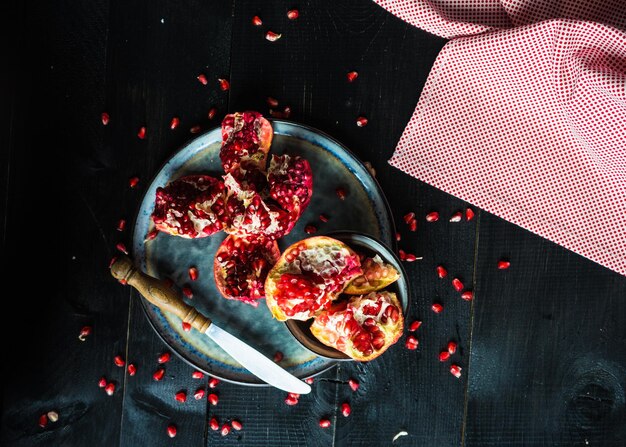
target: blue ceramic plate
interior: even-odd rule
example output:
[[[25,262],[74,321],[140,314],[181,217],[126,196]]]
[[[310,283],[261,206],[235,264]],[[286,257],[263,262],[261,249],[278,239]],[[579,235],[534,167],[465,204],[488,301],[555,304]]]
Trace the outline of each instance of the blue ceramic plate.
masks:
[[[214,285],[212,264],[215,252],[226,235],[222,232],[206,238],[189,240],[160,233],[155,240],[143,243],[145,236],[153,228],[150,217],[153,210],[156,189],[177,178],[196,173],[208,174],[219,178],[223,173],[220,163],[221,129],[217,128],[189,142],[165,164],[153,180],[142,202],[135,225],[133,249],[135,260],[143,271],[158,278],[171,278],[179,288],[189,285],[193,291],[193,299],[184,299],[225,329],[271,358],[279,350],[285,355],[281,365],[297,377],[304,378],[316,375],[334,365],[336,360],[319,357],[299,344],[284,324],[273,319],[264,302],[255,308],[239,302],[223,299]],[[371,235],[391,247],[395,230],[386,200],[378,184],[359,160],[337,141],[317,130],[301,125],[284,121],[273,121],[274,135],[271,152],[275,154],[287,153],[301,155],[310,162],[313,173],[313,195],[310,204],[291,233],[279,241],[281,251],[294,242],[309,236],[303,231],[306,224],[314,224],[318,229],[318,235],[344,230],[350,230]],[[202,371],[224,380],[249,385],[266,385],[231,358],[207,337],[195,331],[183,332],[180,319],[153,306],[142,299],[145,311],[155,330],[173,351]],[[198,281],[189,281],[188,270],[192,265],[199,269]],[[336,195],[336,187],[344,187],[348,196],[342,201]],[[321,222],[318,217],[322,212],[330,217],[327,223]]]

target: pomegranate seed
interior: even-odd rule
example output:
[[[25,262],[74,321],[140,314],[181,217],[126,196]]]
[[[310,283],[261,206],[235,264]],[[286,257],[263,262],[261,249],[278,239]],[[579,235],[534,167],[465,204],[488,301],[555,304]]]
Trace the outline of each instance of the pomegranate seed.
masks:
[[[222,436],[226,436],[230,433],[231,427],[228,423],[225,423],[222,427],[220,432]]]
[[[359,127],[364,127],[368,124],[368,120],[366,117],[360,116],[358,118],[357,116],[356,125]]]
[[[173,117],[170,123],[170,129],[172,130],[176,129],[179,125],[180,123],[180,119],[177,117]]]
[[[351,413],[351,407],[349,403],[345,402],[341,405],[341,412],[344,417],[348,417]]]
[[[119,282],[119,283],[123,285],[127,285],[127,280],[125,279],[121,279],[117,281]]]
[[[462,282],[457,278],[455,278],[452,280],[452,284],[455,290],[459,292],[464,288],[464,286]]]
[[[89,326],[84,326],[81,330],[79,334],[78,339],[83,342],[86,341],[86,337],[90,335],[92,331],[92,328]],[[111,265],[113,264],[112,262]]]
[[[413,335],[409,335],[411,336],[408,336],[405,343],[405,347],[410,350],[416,350],[419,344],[419,340],[415,337]]]
[[[209,424],[210,428],[214,431],[217,431],[219,428],[219,422],[214,416],[212,419],[211,417]]]
[[[460,378],[461,376],[461,372],[462,368],[460,366],[453,364],[450,367],[450,373],[456,377],[456,378]]]
[[[312,377],[308,377],[310,378],[306,378],[305,381],[309,385],[314,383],[314,378]]]
[[[243,427],[241,422],[237,420],[232,420],[231,423],[233,429],[238,431],[242,430]]]
[[[290,114],[291,114],[291,110],[290,106],[285,106],[284,110],[283,108],[283,113],[285,118],[289,118]]]
[[[438,303],[434,303],[431,307],[432,311],[438,314],[442,312],[443,311],[443,307],[442,305]]]
[[[319,220],[325,223],[328,222],[329,218],[328,216],[324,214],[320,214],[319,216]]]
[[[418,259],[415,255],[411,253],[407,253],[405,257],[405,261],[408,262],[413,262]]]
[[[469,221],[473,219],[475,215],[474,211],[470,208],[467,208],[465,211],[465,216],[468,222]]]
[[[398,252],[400,260],[402,261],[406,260],[406,252],[404,250],[400,249],[399,250]]]
[[[214,107],[208,111],[208,112],[207,116],[209,120],[215,119],[214,118],[217,112],[217,109]]]
[[[353,82],[357,79],[359,75],[358,72],[354,71],[350,71],[352,72],[348,72],[346,76],[348,81],[348,82],[352,83]]]
[[[208,395],[208,401],[209,401],[211,405],[215,406],[218,404],[219,400],[218,394],[212,393]]]
[[[106,391],[107,395],[111,396],[114,394],[115,390],[115,385],[113,382],[109,382],[106,386],[105,389],[105,393]]]
[[[406,224],[408,224],[412,221],[415,220],[415,213],[413,212],[409,212],[403,216],[403,220],[404,220]]]
[[[180,391],[175,394],[175,400],[182,403],[186,402],[187,398],[187,396],[186,392],[182,391]]]
[[[107,382],[105,376],[101,377],[98,383],[99,388],[103,388],[106,387]]]
[[[175,425],[174,424],[170,424],[167,428],[167,433],[170,438],[174,438],[177,434],[177,429]]]
[[[448,343],[448,347],[447,347],[449,354],[455,354],[457,349],[457,343],[453,341],[451,341]]]
[[[449,222],[460,222],[462,219],[462,214],[461,212],[457,212],[453,214],[449,220]]]
[[[317,228],[313,225],[306,225],[304,229],[305,233],[309,234],[313,234],[317,232]]]
[[[137,370],[136,366],[132,363],[130,363],[127,368],[127,369],[129,376],[133,376],[135,375]]]
[[[252,24],[256,26],[261,26],[263,22],[259,16],[254,16],[252,19]]]
[[[422,322],[418,320],[414,320],[410,325],[408,330],[411,332],[414,332],[421,326]]]
[[[347,194],[346,190],[342,187],[338,187],[335,192],[336,192],[337,197],[341,200],[345,200]]]
[[[277,351],[274,355],[274,362],[278,363],[279,362],[283,360],[283,353],[279,351]]]
[[[448,273],[446,269],[441,265],[438,265],[436,268],[437,274],[439,278],[444,278],[446,277]]]
[[[165,371],[163,368],[159,368],[153,373],[153,377],[152,375],[154,381],[160,381],[164,377]]]
[[[196,281],[198,277],[198,269],[195,267],[190,267],[189,270],[189,276],[192,281]]]
[[[283,34],[279,34],[272,31],[267,31],[266,35],[265,36],[266,40],[271,41],[269,42],[274,42],[281,38]]]
[[[417,222],[416,220],[412,220],[409,224],[409,229],[411,232],[415,232],[417,229]]]
[[[144,126],[143,126],[138,130],[137,137],[142,140],[145,139],[147,131],[146,127]]]
[[[209,388],[213,389],[216,388],[219,383],[219,380],[216,378],[211,378],[208,384]]]
[[[503,270],[507,269],[510,267],[510,263],[509,261],[501,260],[499,262],[498,260],[497,267],[498,269]]]
[[[230,88],[230,84],[228,80],[219,78],[218,81],[220,85],[221,90],[224,91],[228,91]]]
[[[126,362],[125,361],[121,356],[118,355],[114,357],[114,362],[117,367],[124,367]]]
[[[113,265],[117,260],[117,256],[113,256],[115,257],[112,257],[109,263],[109,268],[110,270]],[[80,339],[80,336],[79,337]]]
[[[470,290],[462,292],[461,297],[463,300],[470,301],[473,299],[473,291],[468,291]]]
[[[439,218],[439,213],[435,211],[431,212],[426,215],[426,221],[431,222],[436,222]]]
[[[331,423],[332,422],[328,419],[320,419],[319,424],[320,427],[322,428],[326,428],[330,427]]]
[[[125,244],[120,242],[116,245],[116,249],[121,252],[127,255],[128,255],[128,252],[126,247]]]
[[[158,234],[159,231],[155,229],[147,233],[145,239],[144,238],[144,243],[152,240],[156,238]]]
[[[348,383],[352,391],[356,392],[359,388],[360,385],[358,381],[352,378],[351,377],[348,381]]]
[[[205,394],[205,390],[202,388],[198,388],[194,394],[194,399],[199,400],[203,398]]]
[[[191,330],[191,324],[187,322],[182,322],[182,327],[183,331],[188,332]]]
[[[136,187],[139,181],[139,178],[137,177],[133,177],[129,179],[129,186],[132,188]]]
[[[397,231],[395,235],[396,241],[400,241],[401,239],[401,234],[398,232]]]
[[[126,224],[126,220],[122,219],[121,218],[118,222],[116,230],[121,232],[124,231]]]
[[[57,412],[55,411],[49,411],[47,414],[49,421],[54,423],[58,421],[59,416]]]
[[[272,97],[267,97],[266,99],[266,103],[271,107],[278,107],[279,103],[278,100]]]
[[[288,396],[294,398],[298,399],[300,398],[300,394],[296,393],[288,393]]]
[[[205,376],[204,375],[202,372],[198,371],[194,371],[192,374],[192,378],[195,379],[201,379]]]
[[[199,125],[195,125],[190,128],[189,131],[192,134],[196,134],[200,132],[201,130],[201,126]]]
[[[183,286],[182,292],[187,298],[191,299],[193,298],[193,294],[192,290],[189,286],[185,286],[184,288]]]
[[[202,73],[197,76],[198,81],[199,81],[201,84],[206,85],[208,84],[208,80],[205,74]]]
[[[159,364],[163,364],[168,362],[170,360],[171,356],[172,355],[168,352],[165,352],[158,356],[157,360]]]
[[[299,401],[298,398],[292,396],[288,396],[285,400],[284,402],[288,405],[291,406],[298,404]]]
[[[45,414],[43,414],[39,417],[38,424],[41,428],[45,428],[47,426],[48,422],[48,416]]]
[[[444,362],[448,360],[450,357],[450,353],[447,351],[441,351],[439,354],[439,360],[440,362]]]
[[[108,125],[109,121],[110,121],[110,117],[108,113],[106,112],[102,112],[101,117],[102,124],[105,126]]]
[[[299,16],[299,11],[297,10],[298,9],[288,10],[287,15],[288,19],[292,20],[296,20]]]

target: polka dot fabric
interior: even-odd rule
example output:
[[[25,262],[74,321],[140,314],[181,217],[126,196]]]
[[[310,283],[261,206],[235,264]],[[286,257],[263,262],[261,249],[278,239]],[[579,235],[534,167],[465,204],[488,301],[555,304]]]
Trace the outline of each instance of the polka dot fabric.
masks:
[[[580,19],[585,15],[580,2],[551,7],[548,2],[539,2],[535,9],[520,7],[521,2],[484,2],[483,14],[471,23],[467,7],[456,15],[452,6],[477,2],[440,2],[446,7],[434,8],[435,2],[378,2],[411,24],[446,37],[462,34],[446,44],[434,64],[415,111],[389,163],[415,177],[559,244],[621,274],[626,275],[626,34],[619,14],[626,8],[615,8],[609,24]],[[533,24],[519,25],[532,19],[534,13],[541,19],[556,13],[573,18],[545,20]],[[597,19],[600,9],[593,9],[589,17]]]

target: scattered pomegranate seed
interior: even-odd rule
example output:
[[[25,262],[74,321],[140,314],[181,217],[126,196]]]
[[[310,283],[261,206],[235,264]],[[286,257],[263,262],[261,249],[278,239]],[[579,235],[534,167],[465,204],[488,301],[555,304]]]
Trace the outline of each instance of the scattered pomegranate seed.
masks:
[[[143,126],[138,130],[137,137],[142,140],[145,139],[147,131],[146,127],[144,126]]]
[[[155,229],[147,233],[145,239],[144,238],[144,243],[152,240],[156,238],[158,234],[159,231]]]
[[[359,127],[364,127],[368,124],[368,120],[366,117],[360,116],[358,118],[357,116],[356,125]]]
[[[448,347],[447,348],[450,355],[455,354],[457,349],[457,343],[453,341],[451,341],[448,343]]]
[[[128,252],[126,247],[125,244],[120,242],[116,245],[116,249],[121,252],[127,255],[128,255]]]
[[[108,113],[106,112],[102,112],[101,117],[102,124],[105,126],[108,125],[109,121],[110,121],[110,117]]]
[[[439,278],[444,278],[446,277],[448,273],[446,269],[442,265],[438,265],[436,268],[437,274]]]
[[[119,282],[119,283],[123,285],[127,285],[127,280],[125,279],[121,279],[117,281]]]
[[[168,362],[170,360],[171,356],[170,352],[164,352],[158,356],[157,360],[159,364],[163,364]]]
[[[186,402],[187,398],[187,396],[186,392],[182,391],[180,391],[175,394],[175,400],[182,403]]]
[[[453,214],[449,220],[449,222],[459,222],[461,221],[463,216],[461,212],[457,212]]]
[[[443,311],[443,307],[442,305],[438,303],[434,303],[431,307],[432,311],[438,314],[442,312]]]
[[[118,367],[124,367],[126,362],[125,361],[120,355],[118,355],[114,357],[114,364]]]
[[[305,233],[309,234],[313,234],[317,232],[317,228],[313,225],[306,225],[304,229]]]
[[[98,385],[101,389],[102,388],[106,387],[107,382],[105,376],[101,377],[98,383]]]
[[[426,215],[426,221],[431,222],[435,222],[439,220],[439,213],[435,211],[431,212]]]
[[[283,353],[281,351],[277,351],[274,355],[273,361],[277,363],[283,360]]]
[[[215,406],[218,404],[219,400],[218,394],[212,393],[208,395],[208,401],[209,401],[211,405]]]
[[[267,97],[266,99],[266,103],[271,107],[278,107],[279,103],[280,102],[276,99],[272,97]]]
[[[503,270],[507,269],[510,267],[510,263],[509,261],[501,260],[499,262],[498,260],[497,267],[498,269]]]
[[[105,393],[106,391],[107,395],[111,396],[114,394],[115,390],[115,385],[113,382],[109,382],[106,386],[105,389]]]
[[[195,379],[201,379],[205,376],[204,375],[202,372],[198,371],[194,371],[192,374],[192,378]]]
[[[182,292],[186,297],[190,299],[193,298],[193,294],[192,290],[189,286],[185,286],[184,288],[183,286]]]
[[[170,438],[174,438],[177,434],[177,429],[175,425],[174,424],[170,424],[167,428],[167,433]]]
[[[208,383],[209,388],[213,389],[216,388],[219,383],[219,380],[216,378],[211,378]]]
[[[473,291],[468,290],[463,292],[462,291],[461,297],[463,300],[470,301],[473,299]]]
[[[254,16],[252,19],[252,24],[256,26],[261,26],[263,22],[259,16]]]
[[[180,123],[180,119],[177,117],[173,117],[170,123],[170,129],[172,130],[176,129],[179,125]]]
[[[464,288],[464,286],[462,282],[457,278],[455,278],[452,280],[452,284],[455,290],[459,292]]]
[[[118,222],[116,230],[121,232],[124,231],[126,224],[126,220],[122,219],[121,218]]]
[[[109,269],[111,269],[111,268],[116,261],[117,260],[117,256],[113,256],[115,257],[112,257],[109,263]]]
[[[461,372],[462,368],[460,366],[453,364],[450,367],[450,373],[456,377],[456,378],[460,378],[461,376]]]
[[[418,259],[422,259],[417,257],[414,254],[410,253],[406,253],[405,257],[405,261],[408,262],[413,262]]]
[[[291,397],[298,399],[300,398],[300,394],[296,393],[288,393],[288,396]]]
[[[219,78],[218,81],[220,85],[221,90],[224,91],[228,91],[230,88],[230,84],[228,80]]]
[[[299,401],[298,398],[296,398],[292,396],[288,396],[284,401],[287,405],[292,406],[298,404]]]
[[[411,332],[414,332],[421,326],[422,322],[418,320],[414,320],[410,325],[408,330]]]
[[[320,427],[322,428],[326,428],[330,427],[331,423],[332,422],[328,419],[323,418],[325,419],[320,419],[319,424]]]
[[[417,222],[416,220],[412,220],[409,224],[409,229],[411,232],[415,232],[417,229]]]
[[[129,376],[133,376],[135,375],[137,370],[136,366],[132,363],[129,363],[127,369]]]
[[[222,436],[226,436],[230,433],[231,427],[228,423],[226,423],[222,425],[221,432],[220,432]]]
[[[444,362],[448,360],[450,357],[450,353],[447,351],[441,351],[439,354],[439,360],[440,362]]]
[[[83,342],[86,341],[86,337],[90,335],[92,331],[92,330],[91,326],[84,326],[81,330],[79,334],[78,339]],[[114,261],[110,264],[112,265],[114,262]]]
[[[197,76],[198,81],[199,81],[201,84],[206,85],[208,84],[208,80],[205,74],[202,73]]]
[[[241,422],[237,420],[232,420],[231,423],[233,429],[238,431],[242,430],[243,427]]]
[[[215,116],[217,112],[217,109],[214,107],[210,109],[207,114],[208,119],[210,120],[214,119]]]
[[[405,347],[410,350],[416,350],[419,344],[419,340],[415,337],[413,335],[409,335],[411,336],[408,336],[405,343]]]
[[[398,232],[396,232],[395,237],[396,241],[400,241],[401,239],[401,234]]]
[[[164,377],[165,371],[163,368],[159,368],[154,372],[152,378],[153,376],[154,381],[160,381]]]
[[[415,220],[415,213],[413,212],[409,212],[403,216],[403,220],[404,220],[406,224],[408,224],[412,221]]]
[[[58,421],[59,416],[57,412],[55,411],[49,411],[47,414],[47,416],[50,422],[54,423]]]
[[[210,428],[214,431],[217,431],[219,428],[219,421],[214,417],[212,417],[209,422],[209,424]]]
[[[344,417],[348,417],[351,413],[351,407],[349,403],[345,402],[341,405],[341,412]]]
[[[199,125],[193,125],[189,130],[190,133],[192,134],[196,134],[200,132],[201,130],[201,126]]]
[[[348,81],[348,82],[352,83],[353,82],[357,79],[359,75],[358,72],[354,71],[350,71],[352,72],[348,72],[346,76]]]
[[[474,217],[475,215],[474,211],[470,208],[467,208],[465,211],[465,216],[467,220],[467,221],[471,221]]]
[[[139,182],[139,178],[137,177],[133,177],[129,179],[129,186],[132,188],[136,187],[136,186]]]
[[[306,378],[305,381],[309,385],[314,383],[314,378],[312,377],[308,377],[310,378]]]
[[[319,220],[325,223],[328,222],[329,218],[328,216],[324,214],[320,214],[319,216]]]
[[[272,31],[267,31],[266,36],[265,34],[265,39],[271,42],[275,42],[276,41],[282,37],[282,34],[279,34]]]
[[[191,330],[191,324],[187,322],[182,322],[182,327],[183,331],[188,332]]]
[[[189,276],[192,281],[196,281],[198,277],[198,269],[195,267],[190,267],[188,272]]]
[[[291,114],[291,110],[290,106],[285,106],[284,110],[283,108],[283,113],[285,118],[289,118],[290,114]]]
[[[39,417],[38,424],[41,428],[45,428],[47,426],[48,422],[48,416],[45,414],[43,414]]]
[[[402,261],[406,260],[406,252],[404,250],[400,249],[399,248],[398,252],[400,260]]]
[[[346,190],[342,187],[338,187],[335,191],[337,196],[340,200],[345,200],[347,194]]]
[[[348,383],[352,391],[356,392],[359,388],[360,385],[358,381],[352,378],[351,377],[348,381]]]
[[[288,19],[292,20],[296,20],[299,16],[299,11],[296,9],[292,9],[287,12],[287,15]]]
[[[194,394],[194,398],[195,400],[199,400],[203,398],[205,394],[205,392],[204,388],[200,388],[196,390]]]

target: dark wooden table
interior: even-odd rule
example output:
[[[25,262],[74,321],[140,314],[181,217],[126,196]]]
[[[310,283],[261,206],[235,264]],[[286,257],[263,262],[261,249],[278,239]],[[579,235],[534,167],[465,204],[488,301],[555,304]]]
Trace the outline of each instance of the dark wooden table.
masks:
[[[386,164],[416,104],[430,68],[445,41],[406,24],[369,1],[252,2],[220,0],[82,1],[53,0],[37,5],[10,0],[3,37],[1,132],[3,253],[10,266],[2,283],[18,290],[3,293],[3,401],[1,443],[8,446],[332,446],[386,446],[400,430],[409,433],[392,443],[399,446],[626,445],[626,279],[558,246],[478,209],[474,221],[451,224],[446,217],[469,205],[406,175]],[[162,163],[190,138],[190,127],[213,128],[226,112],[254,109],[268,113],[267,95],[292,108],[291,119],[321,129],[348,145],[363,161],[371,161],[398,223],[406,212],[415,211],[421,224],[415,234],[398,225],[404,236],[399,246],[424,258],[406,266],[414,295],[408,320],[421,319],[419,350],[407,351],[402,340],[382,357],[368,364],[341,364],[314,381],[313,392],[291,408],[283,403],[286,393],[270,388],[254,388],[220,383],[218,407],[192,399],[182,406],[172,398],[178,389],[194,390],[193,367],[174,357],[162,382],[151,379],[155,357],[166,349],[143,315],[137,294],[111,280],[107,267],[119,241],[131,244],[129,232],[116,232],[118,219],[126,218],[130,227],[145,188]],[[473,303],[462,301],[447,280],[438,280],[434,269],[440,262],[476,292]],[[460,344],[456,359],[463,369],[461,379],[454,378],[437,356],[451,338]],[[243,430],[223,437],[206,426],[213,415],[224,421],[232,417],[243,421]],[[135,362],[140,370],[131,378],[112,363],[118,353]],[[109,398],[97,384],[102,374],[117,383],[115,394]],[[59,421],[40,429],[38,417],[49,410],[58,411]],[[445,218],[436,224],[422,224],[423,216],[435,209]],[[76,338],[82,326],[93,326],[93,333],[84,344]],[[263,38],[267,29],[282,33],[282,38],[272,44]],[[346,401],[352,405],[352,415],[345,419],[337,409]],[[181,116],[181,127],[174,132],[167,127],[172,116]],[[502,272],[495,267],[500,258],[510,259],[511,268]],[[177,424],[178,436],[170,440],[165,431],[169,423]],[[446,307],[440,316],[429,310],[435,299]],[[229,78],[232,89],[221,92],[217,78]],[[362,129],[354,124],[357,116],[366,115],[370,123]],[[362,384],[356,393],[346,383],[351,376]],[[292,22],[285,15],[294,6],[301,16]],[[360,72],[354,84],[345,80],[349,70]],[[317,427],[321,417],[330,417],[331,428]],[[148,126],[145,141],[135,136],[142,125]],[[131,176],[141,178],[136,189],[127,187]],[[102,126],[101,112],[110,113],[110,125]],[[258,13],[264,25],[253,27],[251,18]],[[208,86],[196,81],[198,73],[207,74]],[[213,121],[206,116],[212,106],[219,112]]]

